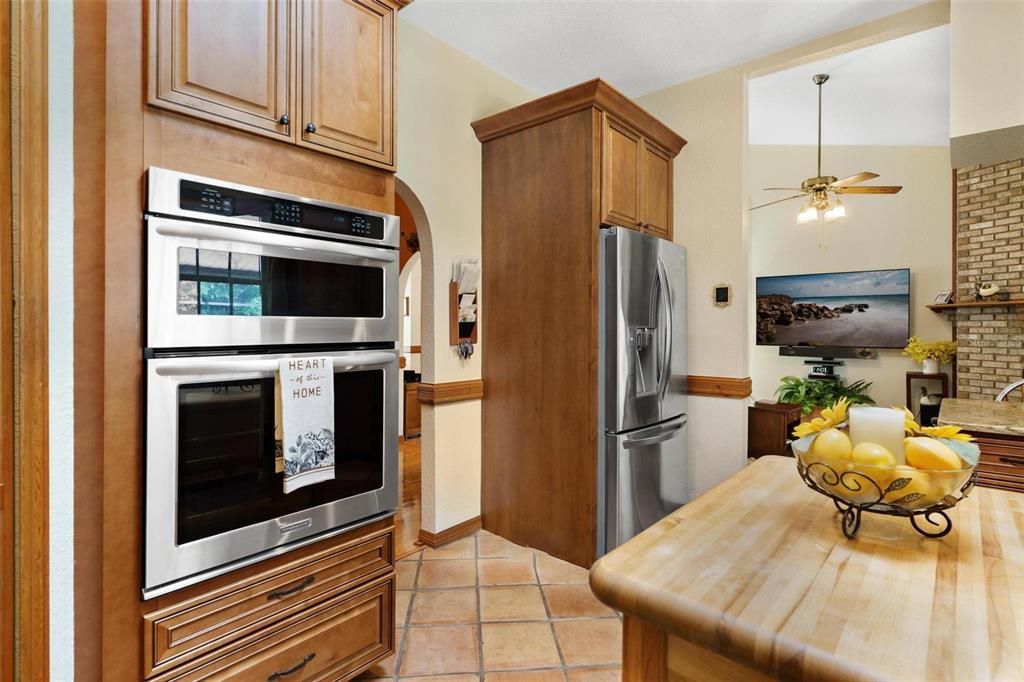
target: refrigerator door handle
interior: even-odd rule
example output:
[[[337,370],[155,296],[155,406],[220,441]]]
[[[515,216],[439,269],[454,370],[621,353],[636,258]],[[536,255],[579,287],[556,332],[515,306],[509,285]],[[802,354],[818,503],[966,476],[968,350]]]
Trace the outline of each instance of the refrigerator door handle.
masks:
[[[688,421],[684,418],[673,424],[666,425],[660,429],[658,433],[647,437],[627,439],[622,446],[627,449],[651,445],[669,440],[677,436],[676,432],[683,428]]]
[[[673,312],[673,303],[671,299],[671,291],[666,270],[663,259],[659,257],[657,263],[657,275],[660,287],[660,299],[665,313],[663,335],[665,341],[662,345],[662,354],[660,366],[659,385],[659,398],[664,399],[668,386],[670,376],[674,325]]]

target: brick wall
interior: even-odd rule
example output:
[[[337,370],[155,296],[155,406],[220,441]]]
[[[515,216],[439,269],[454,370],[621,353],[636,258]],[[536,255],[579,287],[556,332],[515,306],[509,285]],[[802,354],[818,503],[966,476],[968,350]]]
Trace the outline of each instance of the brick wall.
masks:
[[[995,282],[1014,299],[1024,298],[1024,158],[992,165],[957,169],[956,220],[957,301],[973,300],[973,283],[980,280]],[[1007,384],[1024,377],[1024,307],[960,308],[956,313],[955,327],[958,344],[957,381],[958,396],[964,398],[993,399]]]

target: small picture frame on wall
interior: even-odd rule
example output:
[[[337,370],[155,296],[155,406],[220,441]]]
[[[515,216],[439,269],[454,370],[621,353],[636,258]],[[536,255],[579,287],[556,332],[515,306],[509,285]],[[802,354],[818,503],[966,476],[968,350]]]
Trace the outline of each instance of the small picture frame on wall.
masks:
[[[934,299],[933,304],[950,304],[953,300],[953,290],[941,290],[936,294]]]
[[[719,284],[713,287],[713,304],[717,307],[725,307],[731,304],[731,286],[726,284]]]

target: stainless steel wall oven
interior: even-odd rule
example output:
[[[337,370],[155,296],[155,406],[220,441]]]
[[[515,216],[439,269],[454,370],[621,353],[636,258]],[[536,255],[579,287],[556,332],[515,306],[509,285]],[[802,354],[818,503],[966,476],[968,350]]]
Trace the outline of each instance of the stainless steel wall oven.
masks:
[[[397,218],[154,168],[148,177],[146,328],[146,430],[144,598],[151,598],[393,513],[397,505],[398,297]],[[285,494],[275,433],[275,375],[281,358],[331,356],[334,369],[335,478]]]

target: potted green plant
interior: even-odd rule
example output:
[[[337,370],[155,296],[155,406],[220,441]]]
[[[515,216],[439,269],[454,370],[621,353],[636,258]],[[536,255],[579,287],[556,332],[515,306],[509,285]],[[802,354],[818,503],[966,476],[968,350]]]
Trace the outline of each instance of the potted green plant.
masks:
[[[873,383],[861,380],[847,384],[842,379],[830,380],[806,379],[794,376],[787,376],[782,378],[775,394],[780,401],[800,405],[804,419],[812,418],[824,408],[833,404],[844,398],[851,405],[876,403],[868,394]]]
[[[911,336],[903,353],[918,362],[922,363],[922,372],[928,374],[938,374],[941,364],[951,364],[956,355],[957,343],[952,341],[926,342],[919,337]]]

